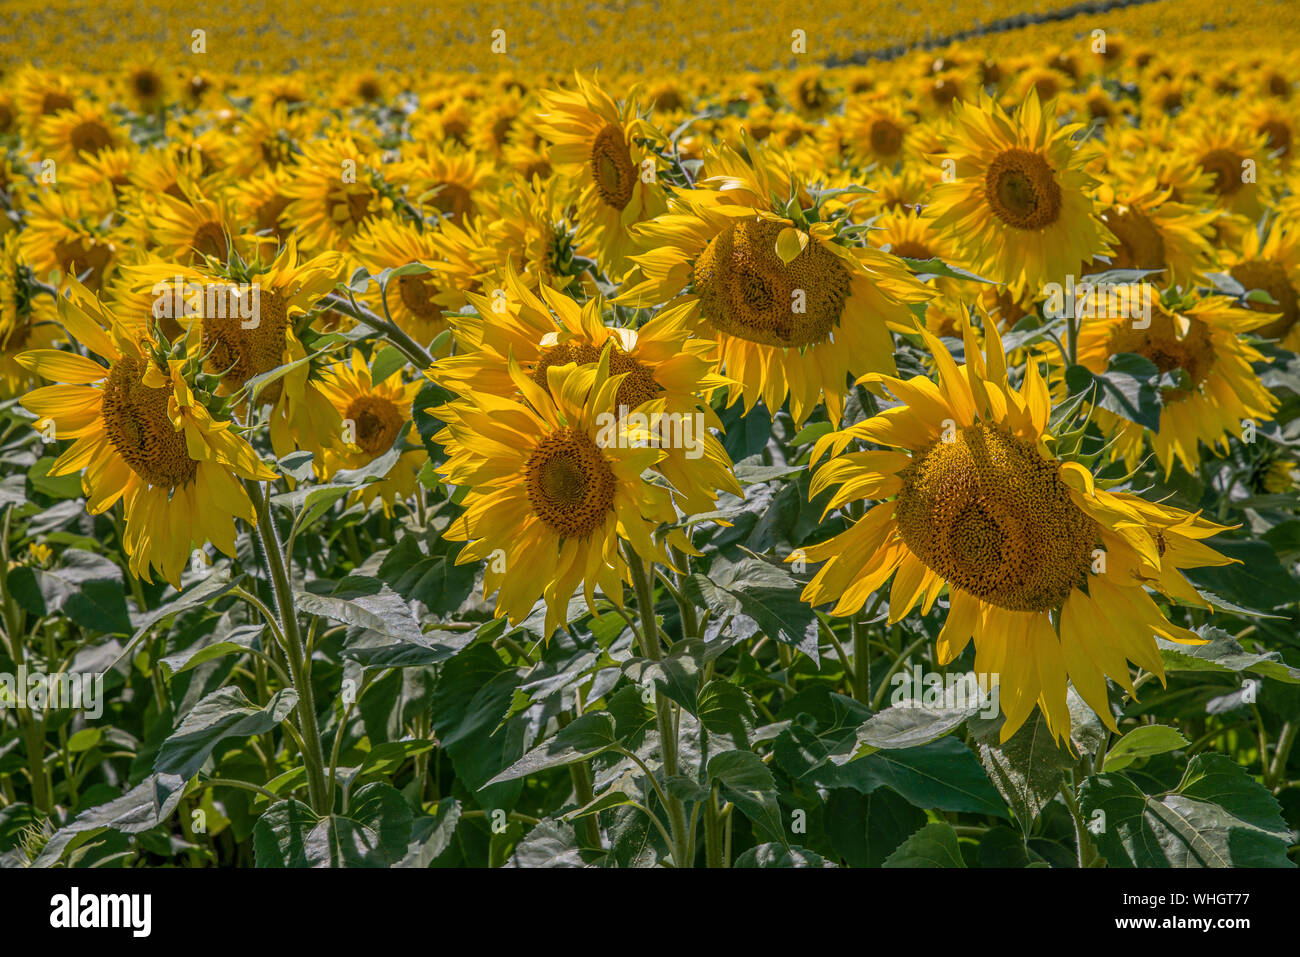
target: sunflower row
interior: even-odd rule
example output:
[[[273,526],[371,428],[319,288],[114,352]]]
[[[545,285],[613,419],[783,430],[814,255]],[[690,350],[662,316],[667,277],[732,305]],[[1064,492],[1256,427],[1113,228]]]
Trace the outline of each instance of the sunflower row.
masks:
[[[1283,57],[1212,77],[1113,38],[1028,59],[915,56],[892,64],[688,84],[670,79],[617,96],[588,77],[530,87],[505,77],[420,91],[356,90],[360,102],[341,110],[273,79],[145,104],[137,96],[166,82],[81,88],[59,74],[25,70],[12,82],[13,124],[4,166],[3,383],[50,442],[67,442],[50,474],[81,474],[89,511],[101,514],[121,502],[131,574],[180,584],[196,547],[235,555],[236,520],[258,522],[263,482],[327,481],[371,469],[350,500],[390,511],[441,485],[460,509],[442,535],[465,544],[457,560],[483,564],[484,596],[514,625],[545,603],[547,633],[565,624],[574,592],[619,604],[647,562],[678,568],[699,554],[689,530],[742,490],[722,440],[723,415],[761,408],[811,432],[812,487],[848,527],[786,557],[820,564],[803,597],[846,617],[885,601],[890,622],[947,601],[937,658],[946,665],[974,643],[976,671],[1001,675],[1005,741],[1038,705],[1056,735],[1068,734],[1067,679],[1109,725],[1106,678],[1134,692],[1128,661],[1162,675],[1154,637],[1195,644],[1171,604],[1211,607],[1182,572],[1229,561],[1203,542],[1225,527],[1122,488],[1149,453],[1167,476],[1256,437],[1280,407],[1259,374],[1298,346],[1292,83]],[[1097,378],[1134,355],[1157,381],[1156,419],[1077,390],[1078,369]],[[430,443],[407,442],[415,399],[428,379],[441,398]],[[1088,282],[1131,290],[1120,307],[1084,310],[1071,291]],[[1273,489],[1294,485],[1282,439],[1269,444]]]

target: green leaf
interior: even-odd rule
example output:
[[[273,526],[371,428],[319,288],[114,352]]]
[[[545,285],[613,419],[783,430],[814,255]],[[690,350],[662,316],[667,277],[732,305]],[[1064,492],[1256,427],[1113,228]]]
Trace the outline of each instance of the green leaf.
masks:
[[[48,867],[57,862],[74,839],[83,835],[90,836],[108,829],[135,834],[151,829],[170,817],[184,795],[184,781],[180,776],[172,774],[151,774],[138,785],[116,799],[82,812],[73,822],[57,830],[51,837],[33,863],[33,867]]]
[[[405,855],[395,866],[409,868],[427,868],[450,847],[461,816],[461,803],[454,799],[447,799],[440,802],[434,814],[417,818],[411,827],[411,838]]]
[[[1218,627],[1207,626],[1198,630],[1199,635],[1210,640],[1204,645],[1185,645],[1158,638],[1157,642],[1165,667],[1168,671],[1207,672],[1226,674],[1254,673],[1290,684],[1300,683],[1300,670],[1286,664],[1277,652],[1254,654],[1246,652],[1236,640]]]
[[[523,777],[541,771],[574,763],[603,752],[617,745],[614,721],[611,715],[605,712],[593,712],[578,717],[541,745],[532,749],[508,768],[486,782],[486,786]]]
[[[832,765],[813,773],[815,780],[829,787],[852,787],[863,793],[870,793],[882,786],[889,787],[918,808],[950,811],[965,811],[1007,817],[1007,811],[975,754],[960,741],[952,737],[943,737],[920,747],[876,752],[838,767]]]
[[[715,619],[721,621],[732,615],[732,629],[743,635],[742,626],[747,622],[776,640],[796,647],[817,662],[818,626],[813,610],[800,599],[802,588],[785,569],[757,559],[746,559],[707,576],[698,573],[690,575],[683,583],[683,594],[690,601],[712,612]]]
[[[155,771],[161,774],[179,774],[184,780],[193,777],[220,742],[232,737],[246,737],[271,731],[284,720],[297,703],[298,695],[294,689],[281,689],[262,709],[253,705],[238,687],[225,687],[211,693],[199,701],[160,747],[155,763]]]
[[[1300,590],[1300,584],[1282,566],[1272,548],[1263,541],[1219,540],[1212,541],[1212,547],[1229,558],[1237,559],[1239,563],[1188,569],[1185,575],[1194,585],[1245,607],[1269,610],[1294,603]]]
[[[1010,739],[1000,745],[980,744],[980,759],[994,785],[1013,810],[1023,832],[1027,837],[1044,806],[1056,796],[1063,782],[1064,770],[1071,767],[1076,759],[1058,745],[1050,731],[1040,709],[1036,708],[1033,713]]]
[[[19,566],[10,573],[9,586],[13,597],[29,614],[40,616],[62,613],[86,631],[125,634],[131,633],[131,623],[125,600],[122,573],[116,564],[104,556],[84,549],[69,547],[60,556],[57,566],[48,570],[29,566]]]
[[[739,746],[748,747],[750,730],[754,719],[752,707],[747,693],[740,687],[724,679],[714,678],[701,690],[698,698],[697,715],[704,727],[712,733],[730,735]]]
[[[870,717],[858,729],[853,757],[860,757],[882,749],[896,749],[917,747],[947,735],[960,726],[971,715],[979,712],[981,705],[977,702],[958,707],[927,706],[916,700],[909,700],[892,706]]]
[[[1106,371],[1098,376],[1079,364],[1066,369],[1065,380],[1071,396],[1096,388],[1094,401],[1103,409],[1153,430],[1158,430],[1161,410],[1160,393],[1156,384],[1159,374],[1157,367],[1147,359],[1137,354],[1123,353],[1111,356]]]
[[[754,791],[776,791],[776,784],[771,771],[756,754],[750,751],[731,750],[722,752],[713,756],[708,762],[707,771],[709,778],[734,789]]]
[[[273,804],[258,820],[253,831],[255,863],[257,867],[387,867],[405,859],[412,828],[412,814],[404,799],[390,784],[374,783],[358,789],[347,813],[317,817],[309,807],[292,799]]]
[[[1189,742],[1184,736],[1172,727],[1161,725],[1144,725],[1125,734],[1108,752],[1104,761],[1103,770],[1108,773],[1124,769],[1138,759],[1179,749],[1185,747]]]
[[[1295,867],[1286,854],[1292,837],[1273,796],[1227,756],[1204,753],[1193,758],[1177,788],[1160,795],[1146,795],[1123,773],[1108,773],[1088,778],[1081,787],[1080,802],[1095,843],[1111,867]]]
[[[661,692],[693,714],[697,712],[696,690],[698,685],[697,676],[700,665],[696,658],[703,653],[703,643],[697,640],[685,640],[674,646],[669,655],[661,659],[634,658],[627,661],[623,667],[624,674],[635,684],[644,685],[652,681]]]
[[[56,460],[54,457],[45,456],[37,460],[28,471],[27,477],[34,491],[56,499],[76,499],[82,495],[82,475],[78,472],[53,477],[47,473]]]
[[[820,855],[803,847],[774,843],[764,843],[748,849],[736,858],[732,866],[738,868],[802,868],[807,867],[824,868],[837,866]]]
[[[420,626],[407,602],[386,586],[371,595],[357,595],[347,598],[318,595],[307,592],[296,592],[295,601],[300,611],[318,615],[352,626],[369,630],[380,636],[396,641],[420,642],[422,635]]]
[[[936,822],[928,824],[911,836],[884,861],[883,868],[963,868],[965,864],[961,854],[958,837],[952,826],[944,822]]]

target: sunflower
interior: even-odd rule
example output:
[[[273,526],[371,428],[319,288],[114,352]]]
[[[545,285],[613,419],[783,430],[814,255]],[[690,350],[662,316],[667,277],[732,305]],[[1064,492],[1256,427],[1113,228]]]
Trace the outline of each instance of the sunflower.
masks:
[[[394,165],[392,176],[395,181],[405,183],[411,203],[422,212],[429,206],[436,216],[446,218],[458,226],[479,215],[480,207],[490,204],[490,198],[496,188],[496,177],[493,168],[470,152],[428,148],[423,155]]]
[[[499,193],[497,214],[483,232],[485,248],[466,257],[491,262],[491,271],[501,272],[508,262],[532,288],[542,284],[563,289],[573,282],[574,276],[561,270],[573,259],[569,232],[553,181],[534,179],[525,184],[517,183],[506,187]],[[439,237],[440,243],[450,241],[453,231],[444,229]]]
[[[73,192],[81,195],[102,194],[106,197],[103,201],[91,200],[89,204],[98,208],[109,209],[118,206],[131,184],[130,175],[136,159],[134,152],[126,146],[107,147],[92,154],[83,152],[81,161],[60,171],[60,181]]]
[[[235,517],[254,523],[254,510],[240,479],[273,481],[276,476],[227,422],[214,419],[193,385],[195,364],[172,354],[165,343],[139,337],[74,280],[68,297],[59,298],[60,321],[75,340],[107,364],[70,352],[42,349],[25,352],[18,361],[55,384],[37,389],[20,399],[25,408],[55,425],[58,438],[76,440],[50,467],[51,476],[80,472],[90,514],[100,514],[122,499],[125,522],[123,541],[132,575],[151,582],[154,570],[179,590],[181,572],[189,563],[192,549],[210,541],[229,557],[235,558]]]
[[[717,345],[720,368],[732,380],[727,404],[743,397],[746,411],[762,397],[771,413],[779,410],[789,395],[791,415],[800,426],[823,400],[833,423],[841,418],[848,377],[872,370],[893,371],[893,344],[889,330],[911,331],[916,321],[907,303],[927,300],[933,293],[913,278],[900,259],[876,249],[846,244],[844,211],[815,199],[791,171],[785,158],[751,150],[752,165],[723,146],[705,162],[710,175],[700,188],[678,193],[669,212],[637,230],[648,251],[634,258],[644,279],[623,292],[619,301],[636,306],[672,301],[660,316]]]
[[[1196,300],[1193,296],[1167,302],[1150,297],[1150,325],[1141,329],[1128,317],[1101,317],[1082,321],[1078,337],[1078,362],[1096,374],[1106,371],[1111,356],[1123,353],[1141,354],[1162,373],[1174,375],[1179,381],[1162,389],[1159,427],[1150,438],[1152,450],[1168,477],[1176,460],[1188,471],[1194,473],[1199,465],[1199,443],[1228,450],[1230,436],[1241,437],[1246,419],[1258,422],[1270,419],[1278,404],[1250,367],[1264,357],[1239,335],[1268,323],[1271,316],[1239,308],[1229,297],[1214,295]],[[1099,428],[1115,439],[1111,457],[1122,458],[1130,468],[1137,468],[1143,453],[1146,428],[1099,407],[1091,412]]]
[[[512,128],[524,108],[522,98],[516,94],[507,93],[493,99],[482,109],[477,117],[470,137],[473,148],[484,155],[499,159],[510,138]]]
[[[35,193],[25,229],[20,235],[21,258],[29,265],[37,278],[44,279],[54,272],[61,273],[61,284],[80,277],[91,290],[98,291],[117,268],[119,260],[119,246],[104,223],[101,211],[90,207],[78,197],[63,191],[48,190]]]
[[[124,81],[126,93],[134,103],[139,112],[145,113],[159,111],[167,100],[167,82],[163,69],[152,63],[138,63],[128,66]]]
[[[1162,270],[1160,284],[1186,287],[1198,279],[1212,263],[1216,255],[1208,237],[1212,235],[1212,224],[1219,215],[1214,211],[1201,211],[1169,200],[1169,190],[1161,189],[1154,176],[1142,172],[1135,166],[1125,165],[1097,190],[1097,201],[1104,207],[1099,215],[1102,222],[1117,240],[1107,263],[1097,258],[1082,271],[1086,274],[1114,269],[1137,270]]]
[[[957,105],[947,153],[939,157],[941,163],[952,161],[953,180],[935,186],[929,213],[935,217],[937,228],[951,233],[969,266],[977,274],[1008,284],[1015,293],[1039,289],[1046,281],[1059,281],[1098,254],[1104,254],[1114,238],[1102,223],[1092,193],[1097,183],[1081,169],[1081,158],[1070,138],[1080,128],[1078,124],[1056,127],[1031,90],[1013,119],[984,93],[977,102]]]
[[[342,449],[327,449],[321,458],[321,478],[327,482],[339,469],[360,469],[391,449],[404,423],[411,421],[411,403],[421,387],[420,381],[402,384],[400,367],[378,382],[373,381],[370,369],[359,351],[353,350],[350,361],[333,364],[324,373],[320,388],[339,414],[343,424],[344,443]],[[416,477],[428,456],[422,447],[403,451],[379,481],[366,484],[352,493],[350,501],[359,501],[368,507],[376,498],[380,499],[386,514],[391,514],[393,503],[398,499],[407,499],[416,492]]]
[[[1253,219],[1257,218],[1270,202],[1277,183],[1277,163],[1269,154],[1266,134],[1253,132],[1237,119],[1220,116],[1207,116],[1190,126],[1181,145],[1181,151],[1210,176],[1214,203],[1220,208]]]
[[[951,240],[934,228],[932,219],[920,210],[891,209],[876,218],[867,237],[871,244],[902,258],[921,261],[938,260],[947,264],[955,259]],[[964,304],[979,298],[982,283],[938,275],[930,281],[939,296],[928,304],[925,316],[927,326],[931,331],[944,330],[936,334],[960,336],[966,311]]]
[[[545,630],[548,637],[565,621],[569,599],[581,583],[589,607],[593,607],[595,587],[621,608],[624,582],[632,581],[620,544],[645,559],[672,566],[665,541],[696,555],[679,529],[660,541],[655,534],[659,525],[677,521],[669,491],[641,476],[665,454],[622,425],[612,440],[602,441],[601,415],[610,408],[628,373],[610,376],[607,350],[599,364],[552,366],[542,386],[516,366],[509,371],[522,399],[476,393],[439,408],[431,413],[446,425],[434,438],[447,450],[447,459],[438,469],[449,485],[464,486],[465,513],[449,522],[444,538],[467,542],[456,562],[485,561],[484,594],[498,593],[494,614],[517,625],[543,596],[547,607]]]
[[[333,289],[343,272],[341,255],[330,252],[301,262],[294,238],[268,263],[258,259],[247,263],[236,254],[227,264],[213,259],[194,267],[154,262],[128,268],[129,293],[123,295],[125,321],[143,325],[152,323],[159,293],[165,294],[178,278],[203,290],[202,302],[195,314],[170,317],[178,328],[199,325],[200,335],[190,335],[203,358],[205,371],[221,378],[214,392],[221,397],[239,395],[251,379],[287,365],[286,373],[262,387],[256,398],[257,408],[270,404],[270,440],[277,458],[301,447],[318,454],[341,443],[341,418],[320,387],[320,364],[310,357],[304,340],[310,331],[308,316],[318,300]],[[216,315],[208,315],[209,287],[217,294],[231,286],[257,291],[257,316],[251,324],[233,311],[226,295],[213,295]]]
[[[620,108],[607,93],[578,75],[576,91],[539,92],[539,98],[544,111],[536,129],[552,143],[551,158],[558,172],[567,176],[578,208],[578,241],[595,252],[600,267],[614,280],[622,279],[630,269],[629,254],[634,250],[630,228],[664,211],[664,189],[658,182],[659,160],[643,143],[661,143],[664,135],[638,116],[634,100]]]
[[[49,348],[60,337],[57,325],[41,316],[48,308],[48,301],[34,302],[24,271],[17,258],[18,249],[15,235],[9,234],[0,239],[0,399],[10,399],[23,393],[36,379],[29,370],[17,361],[17,356],[27,350]]]
[[[185,198],[179,199],[166,193],[141,201],[138,212],[144,229],[150,238],[156,256],[166,261],[198,265],[209,257],[224,262],[233,248],[247,255],[258,243],[241,236],[240,221],[234,205],[225,195],[205,196],[197,187],[183,179],[178,185]]]
[[[1273,316],[1273,320],[1254,328],[1254,335],[1279,340],[1282,347],[1292,352],[1300,352],[1300,234],[1292,230],[1285,230],[1275,223],[1263,236],[1255,229],[1245,230],[1239,253],[1230,251],[1224,256],[1228,271],[1247,291],[1264,290],[1274,302],[1249,300],[1246,305],[1253,310]]]
[[[948,665],[974,640],[976,671],[996,681],[1003,715],[1002,742],[1014,735],[1037,705],[1055,738],[1068,740],[1067,678],[1107,726],[1116,731],[1106,694],[1106,676],[1135,694],[1127,660],[1163,678],[1163,664],[1153,636],[1186,643],[1202,643],[1194,633],[1170,623],[1146,590],[1206,605],[1179,570],[1229,561],[1199,542],[1221,528],[1171,507],[1149,505],[1133,494],[1103,490],[1084,466],[1056,458],[1047,428],[1051,409],[1046,384],[1032,361],[1018,391],[1010,387],[999,336],[987,335],[985,357],[968,333],[965,364],[958,366],[938,338],[922,333],[938,368],[938,384],[921,375],[907,380],[871,375],[902,403],[845,430],[822,437],[814,447],[813,462],[833,453],[814,475],[810,495],[837,486],[829,510],[863,499],[879,502],[845,532],[789,557],[825,563],[806,587],[802,598],[814,606],[835,601],[833,615],[852,615],[893,575],[888,601],[890,623],[903,619],[919,601],[925,615],[947,588],[949,609],[936,646],[938,663]],[[887,448],[845,452],[854,439]]]
[[[356,236],[353,249],[354,256],[374,273],[413,263],[421,263],[431,267],[434,271],[399,275],[389,282],[386,306],[394,321],[419,342],[427,345],[448,327],[443,315],[444,311],[459,307],[464,299],[464,284],[456,284],[441,267],[442,253],[434,241],[434,234],[420,231],[406,223],[389,220],[378,220],[367,224]]]
[[[93,157],[105,150],[118,146],[123,138],[114,123],[105,115],[105,111],[83,99],[69,108],[41,118],[37,138],[46,154],[60,164],[72,165],[86,157]]]
[[[301,156],[293,170],[294,178],[282,190],[291,200],[282,217],[295,225],[295,233],[301,246],[310,253],[329,250],[348,251],[353,236],[369,220],[383,217],[391,206],[370,181],[371,153],[347,135],[303,143]]]
[[[231,188],[230,197],[241,220],[249,225],[255,235],[272,237],[280,245],[287,239],[288,230],[282,218],[291,200],[284,190],[293,177],[285,167],[276,167],[242,179]]]
[[[538,295],[507,265],[502,297],[471,294],[467,297],[480,315],[450,317],[457,347],[455,356],[440,360],[429,372],[430,378],[456,394],[517,395],[511,372],[517,367],[539,385],[545,385],[550,368],[570,363],[595,364],[607,348],[610,374],[623,377],[608,412],[620,418],[628,412],[665,416],[660,422],[692,423],[689,437],[684,429],[660,443],[667,453],[656,465],[677,493],[682,510],[690,515],[713,509],[719,488],[741,497],[726,451],[709,429],[721,431],[722,425],[707,401],[714,391],[730,383],[713,371],[711,342],[689,338],[688,332],[670,320],[657,318],[636,329],[605,324],[605,305],[598,296],[581,305],[557,290],[542,284]]]
[[[864,167],[875,164],[889,171],[911,158],[914,146],[909,134],[915,121],[901,100],[876,96],[862,96],[851,99],[845,109],[846,131],[850,156],[855,165]]]
[[[70,79],[59,73],[26,68],[15,77],[15,99],[19,113],[27,129],[36,130],[42,118],[73,108],[77,100],[77,94]]]

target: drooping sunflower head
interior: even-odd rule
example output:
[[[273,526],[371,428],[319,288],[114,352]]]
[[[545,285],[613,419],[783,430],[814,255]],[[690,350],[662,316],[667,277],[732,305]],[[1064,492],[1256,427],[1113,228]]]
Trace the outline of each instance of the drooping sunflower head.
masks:
[[[1200,211],[1170,199],[1170,189],[1162,189],[1154,177],[1132,165],[1124,164],[1114,171],[1109,182],[1098,189],[1096,198],[1103,207],[1099,218],[1116,239],[1107,262],[1099,259],[1083,268],[1084,274],[1116,269],[1158,271],[1163,274],[1152,278],[1160,284],[1187,287],[1210,268],[1215,256],[1211,241],[1212,225],[1218,214],[1212,210]]]
[[[948,607],[935,652],[941,665],[952,662],[973,639],[976,671],[989,676],[998,689],[1003,716],[1002,741],[1012,736],[1037,705],[1055,737],[1068,739],[1071,721],[1066,696],[1069,681],[1108,726],[1115,727],[1104,684],[1107,676],[1133,692],[1129,659],[1164,677],[1154,635],[1197,644],[1198,636],[1170,622],[1145,589],[1199,602],[1180,569],[1228,561],[1196,541],[1222,529],[1174,508],[1151,506],[1131,494],[1103,490],[1083,464],[1058,459],[1048,427],[1051,406],[1046,383],[1031,360],[1019,390],[1009,384],[999,335],[986,328],[983,356],[970,328],[966,329],[966,364],[958,366],[938,338],[922,333],[935,361],[939,383],[920,375],[907,380],[871,375],[901,403],[847,429],[824,436],[814,447],[813,462],[832,454],[813,476],[811,495],[835,487],[827,512],[861,499],[877,502],[845,532],[792,556],[823,563],[802,597],[813,605],[834,601],[833,615],[851,614],[893,577],[888,597],[889,621],[899,621],[919,602],[926,615],[946,592]]]
[[[1131,318],[1125,309],[1082,322],[1078,342],[1078,362],[1098,374],[1105,371],[1112,355],[1136,354],[1148,359],[1168,384],[1162,386],[1158,427],[1152,434],[1144,426],[1104,409],[1093,409],[1094,421],[1116,440],[1111,453],[1133,468],[1141,461],[1147,441],[1168,476],[1176,461],[1191,473],[1199,466],[1200,444],[1227,449],[1229,436],[1241,436],[1245,421],[1263,422],[1270,418],[1278,403],[1260,381],[1250,365],[1263,357],[1241,335],[1268,322],[1270,317],[1241,308],[1226,296],[1215,295],[1199,298],[1194,295],[1157,297],[1148,294],[1149,314]]]
[[[17,356],[26,350],[50,347],[60,336],[57,325],[40,313],[48,311],[35,301],[29,282],[29,271],[17,260],[18,244],[15,235],[9,234],[0,239],[0,399],[9,399],[21,394],[35,379],[31,372],[17,361]]]
[[[154,569],[179,589],[181,570],[188,564],[192,546],[210,541],[227,554],[234,556],[234,517],[254,521],[253,510],[240,479],[266,480],[275,478],[244,439],[211,412],[222,404],[198,386],[198,363],[164,343],[140,335],[139,325],[124,323],[75,280],[58,303],[60,322],[77,342],[104,361],[53,349],[35,349],[20,356],[22,364],[55,383],[28,393],[21,402],[42,421],[54,423],[57,438],[75,440],[51,466],[51,474],[64,475],[82,471],[88,510],[95,515],[123,500],[126,526],[123,539],[131,573],[148,582]]]
[[[1300,351],[1300,235],[1275,225],[1262,236],[1258,230],[1253,229],[1245,231],[1240,251],[1229,251],[1226,256],[1229,274],[1249,293],[1257,290],[1267,293],[1268,300],[1261,298],[1248,298],[1246,305],[1253,310],[1273,316],[1271,320],[1253,330],[1255,335],[1265,338],[1278,339],[1283,347],[1292,351]]]

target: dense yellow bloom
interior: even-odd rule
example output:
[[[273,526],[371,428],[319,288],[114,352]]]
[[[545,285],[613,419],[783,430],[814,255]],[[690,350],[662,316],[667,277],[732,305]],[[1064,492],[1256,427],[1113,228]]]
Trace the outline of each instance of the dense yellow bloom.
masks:
[[[601,267],[618,280],[630,269],[629,255],[633,246],[630,228],[661,213],[664,207],[664,188],[658,183],[659,161],[642,142],[661,142],[662,134],[637,114],[634,101],[621,107],[595,84],[578,75],[576,91],[538,93],[544,113],[537,127],[538,132],[553,144],[550,153],[557,171],[570,182],[576,202],[580,241],[592,247]]]
[[[868,371],[894,371],[891,329],[906,331],[916,327],[908,303],[924,301],[933,294],[914,279],[899,258],[872,248],[841,243],[836,223],[816,219],[796,225],[784,203],[807,210],[813,203],[808,190],[778,155],[753,153],[753,165],[722,147],[706,164],[711,177],[675,198],[669,212],[639,229],[649,251],[633,258],[645,279],[622,294],[621,301],[638,306],[671,301],[661,315],[700,337],[716,341],[719,367],[731,380],[729,404],[743,397],[746,411],[761,398],[774,414],[789,397],[791,416],[800,425],[823,400],[833,423],[841,418],[848,377]]]
[[[465,512],[451,522],[443,535],[451,541],[467,541],[456,562],[485,561],[484,592],[498,594],[495,613],[515,624],[527,616],[540,596],[547,604],[545,631],[548,636],[567,620],[567,602],[580,584],[590,607],[597,587],[621,608],[624,583],[632,580],[620,547],[632,548],[642,559],[672,565],[665,542],[695,553],[680,531],[656,538],[658,527],[677,518],[668,489],[644,480],[641,475],[665,454],[622,424],[608,442],[603,437],[599,417],[610,408],[628,373],[610,375],[608,351],[598,364],[551,366],[542,386],[515,365],[509,372],[522,398],[477,394],[440,408],[434,414],[447,425],[435,438],[449,454],[438,470],[449,484],[466,487]]]
[[[54,384],[36,389],[21,398],[25,408],[54,425],[59,439],[76,439],[49,469],[52,476],[81,472],[89,512],[96,515],[123,500],[125,523],[124,545],[132,574],[148,582],[154,570],[179,589],[181,570],[190,563],[191,549],[210,541],[225,554],[235,557],[235,517],[254,522],[253,508],[240,479],[267,480],[276,478],[229,422],[216,421],[192,388],[187,359],[171,357],[164,344],[140,337],[74,280],[70,285],[70,297],[59,300],[60,321],[74,339],[107,364],[70,352],[42,348],[24,353],[18,361]]]
[[[349,361],[336,363],[326,370],[320,389],[338,412],[343,424],[343,440],[341,449],[327,449],[322,456],[321,476],[326,482],[340,469],[360,469],[391,450],[403,425],[411,420],[411,405],[420,387],[420,381],[402,383],[400,367],[380,381],[374,381],[369,367],[360,352],[354,350]],[[408,498],[416,492],[416,476],[427,458],[426,450],[418,447],[403,451],[379,481],[367,483],[351,494],[351,500],[368,505],[378,497],[389,514],[395,501]]]
[[[457,346],[455,357],[440,360],[429,373],[432,379],[457,394],[513,396],[519,393],[512,376],[517,368],[539,385],[545,385],[551,368],[571,363],[586,365],[598,362],[608,347],[609,374],[623,377],[608,409],[602,410],[620,419],[631,412],[660,417],[656,433],[666,454],[654,465],[669,481],[683,511],[689,514],[712,509],[719,489],[740,495],[727,453],[709,429],[720,430],[722,425],[707,400],[714,391],[730,383],[713,371],[711,343],[688,337],[688,333],[663,316],[635,329],[605,324],[605,305],[598,296],[582,305],[544,284],[536,295],[508,268],[503,296],[468,296],[480,315],[451,318]]]
[[[1091,194],[1097,182],[1081,169],[1083,157],[1075,148],[1070,136],[1080,128],[1076,123],[1059,127],[1040,104],[1037,94],[1030,92],[1013,118],[983,94],[977,102],[957,104],[947,152],[937,158],[941,164],[949,164],[950,175],[934,189],[930,211],[938,228],[950,232],[963,255],[964,264],[978,274],[1006,284],[1015,292],[1033,291],[1076,272],[1080,264],[1106,252],[1114,238],[1099,219],[1100,210]]]
[[[827,510],[865,499],[878,502],[846,532],[792,556],[825,563],[803,592],[812,605],[834,602],[833,615],[852,614],[893,576],[888,598],[889,621],[899,621],[919,603],[926,614],[947,589],[949,607],[936,647],[939,664],[952,662],[973,638],[976,671],[995,680],[1005,721],[1000,739],[1009,739],[1038,705],[1054,736],[1068,739],[1067,677],[1108,727],[1115,728],[1104,685],[1107,676],[1134,694],[1128,660],[1163,678],[1164,670],[1154,637],[1199,644],[1198,636],[1169,622],[1146,590],[1205,605],[1179,570],[1228,562],[1199,541],[1223,529],[1177,508],[1148,504],[1133,494],[1104,491],[1081,464],[1057,460],[1048,428],[1051,405],[1046,384],[1032,361],[1018,391],[1009,385],[1000,337],[987,331],[984,357],[968,332],[965,364],[957,365],[938,338],[922,333],[938,367],[938,384],[920,375],[907,380],[870,374],[865,380],[882,383],[901,404],[816,443],[813,461],[832,453],[814,476],[811,493],[837,487]],[[847,452],[854,440],[885,448]]]
[[[1229,436],[1240,437],[1248,422],[1258,423],[1270,419],[1277,403],[1250,366],[1263,357],[1240,335],[1267,323],[1270,317],[1239,308],[1225,296],[1210,296],[1183,306],[1151,301],[1150,323],[1143,327],[1127,316],[1104,316],[1082,322],[1078,344],[1078,362],[1095,373],[1104,372],[1112,355],[1130,352],[1145,357],[1161,372],[1177,375],[1180,383],[1162,389],[1159,429],[1154,433],[1103,408],[1092,412],[1099,427],[1116,438],[1112,453],[1135,469],[1142,457],[1147,439],[1166,475],[1171,473],[1176,459],[1187,471],[1195,471],[1200,461],[1200,443],[1227,451]]]

